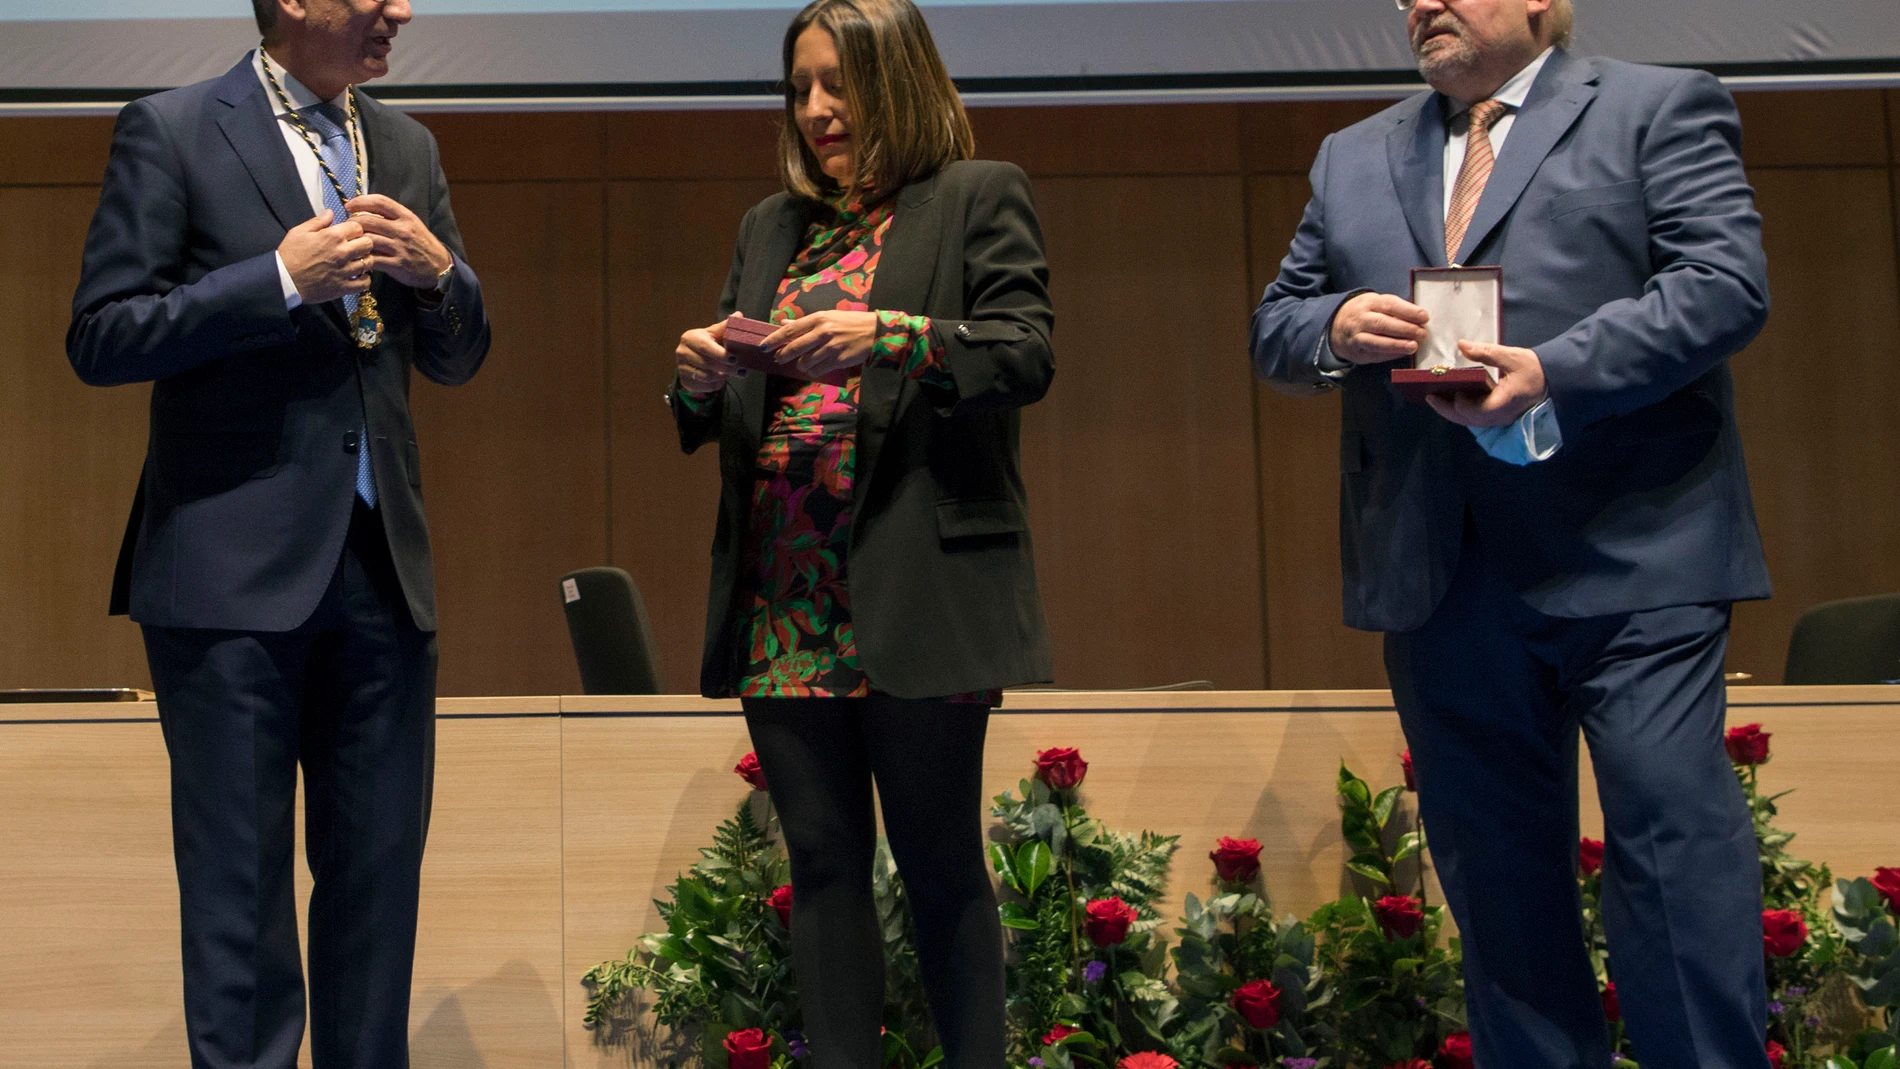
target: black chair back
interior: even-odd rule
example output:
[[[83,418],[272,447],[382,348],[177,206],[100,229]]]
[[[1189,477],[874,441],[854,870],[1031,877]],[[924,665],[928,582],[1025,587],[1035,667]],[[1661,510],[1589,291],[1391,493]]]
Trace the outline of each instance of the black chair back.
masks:
[[[1800,617],[1791,636],[1783,685],[1878,684],[1900,679],[1900,593],[1832,601],[1812,607]]]
[[[661,694],[661,675],[652,630],[644,602],[630,574],[614,567],[593,567],[574,571],[561,579],[561,588],[567,622],[585,694]]]

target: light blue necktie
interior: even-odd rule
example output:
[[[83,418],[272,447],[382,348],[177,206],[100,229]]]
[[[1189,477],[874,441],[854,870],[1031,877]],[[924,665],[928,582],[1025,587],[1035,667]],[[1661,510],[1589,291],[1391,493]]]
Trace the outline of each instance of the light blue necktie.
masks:
[[[306,122],[321,138],[320,155],[342,186],[343,198],[327,178],[321,184],[324,205],[332,211],[336,223],[349,218],[343,203],[359,194],[355,149],[344,125],[343,117],[335,106],[325,103],[301,110]],[[356,492],[371,509],[378,503],[371,462],[371,441],[365,416],[358,452]],[[360,303],[358,294],[346,294],[342,298],[346,314],[353,317]]]

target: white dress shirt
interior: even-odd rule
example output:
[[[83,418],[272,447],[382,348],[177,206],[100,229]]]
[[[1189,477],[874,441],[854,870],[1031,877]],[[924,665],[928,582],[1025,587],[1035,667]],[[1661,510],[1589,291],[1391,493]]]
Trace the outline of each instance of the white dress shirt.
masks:
[[[291,120],[265,74],[262,49],[252,51],[252,64],[295,163],[304,188],[312,206],[311,216],[329,212],[323,198],[328,181],[322,171],[316,152]],[[272,62],[272,70],[294,109],[300,111],[323,102],[279,63]],[[287,309],[295,309],[301,305],[302,299],[280,253],[276,260]],[[363,181],[361,192],[367,192],[370,166],[366,140],[361,136],[359,123],[356,145]],[[348,88],[329,102],[345,115],[349,114]]]

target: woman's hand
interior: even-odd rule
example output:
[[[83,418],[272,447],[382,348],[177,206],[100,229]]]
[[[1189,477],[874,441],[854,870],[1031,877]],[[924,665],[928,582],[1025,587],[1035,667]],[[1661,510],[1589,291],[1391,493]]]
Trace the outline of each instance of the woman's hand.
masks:
[[[879,331],[879,320],[876,312],[828,310],[814,313],[782,325],[762,341],[761,346],[782,364],[792,364],[808,377],[817,379],[836,371],[862,365],[872,356]]]
[[[678,374],[683,389],[696,394],[710,394],[721,390],[726,382],[739,368],[727,355],[723,343],[726,324],[724,320],[706,327],[689,330],[682,334],[676,352]]]

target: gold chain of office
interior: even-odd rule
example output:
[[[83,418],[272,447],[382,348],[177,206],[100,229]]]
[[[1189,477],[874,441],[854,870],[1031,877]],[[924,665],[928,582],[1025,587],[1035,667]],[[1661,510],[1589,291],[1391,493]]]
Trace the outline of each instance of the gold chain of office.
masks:
[[[293,106],[275,73],[269,56],[260,41],[259,58],[268,82],[291,123],[310,147],[322,172],[337,194],[339,204],[347,203],[344,187],[321,153],[322,141]],[[383,330],[383,321],[373,296],[367,291],[359,295],[357,308],[351,319],[352,333],[358,348],[371,349],[381,342]],[[365,191],[363,165],[364,147],[360,138],[360,131],[353,90],[345,89],[347,108],[345,132],[350,141],[356,164],[356,182],[359,192]]]

